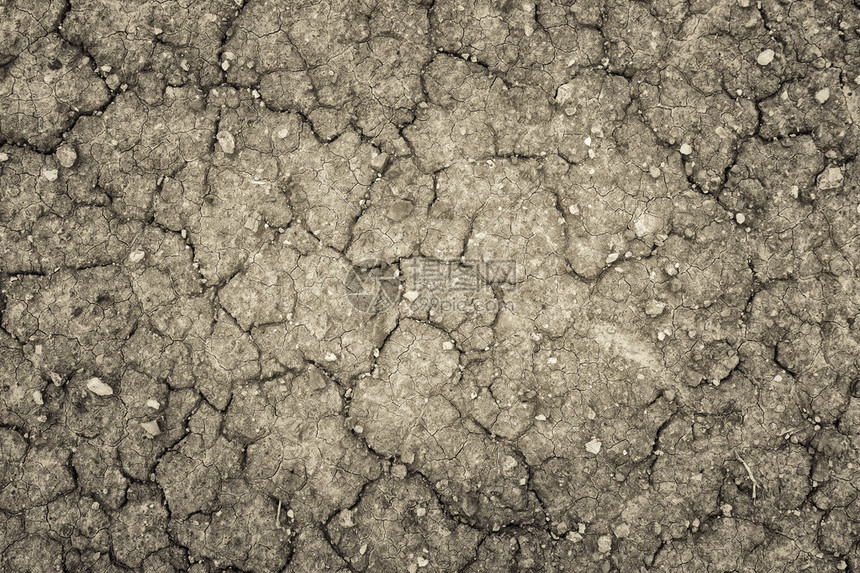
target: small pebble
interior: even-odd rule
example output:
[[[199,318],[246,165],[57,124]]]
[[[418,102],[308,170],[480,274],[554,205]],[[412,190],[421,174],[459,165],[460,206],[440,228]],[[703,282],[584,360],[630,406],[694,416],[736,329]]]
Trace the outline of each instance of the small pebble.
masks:
[[[757,63],[761,66],[766,66],[770,64],[774,60],[775,52],[771,49],[766,49],[759,54],[757,58]]]
[[[610,535],[603,535],[598,538],[598,551],[601,553],[608,553],[611,551],[612,541]]]
[[[649,170],[649,173],[652,178],[657,179],[661,176],[661,170],[656,166],[651,166]]]
[[[815,98],[819,104],[823,104],[827,102],[830,96],[830,92],[829,88],[824,88],[815,93]]]
[[[235,149],[235,140],[232,134],[228,132],[224,131],[219,131],[216,137],[221,148],[224,153],[228,155],[234,153]]]
[[[454,344],[450,341],[445,341],[442,346],[443,350],[444,350],[448,351],[453,349],[454,348]]]
[[[745,215],[742,213],[738,213],[734,216],[738,224],[744,224],[746,219],[745,220]]]
[[[619,258],[619,254],[617,253],[612,253],[607,256],[606,261],[605,259],[606,264],[610,264],[614,262]]]
[[[601,441],[596,439],[592,439],[592,440],[586,443],[585,447],[588,452],[596,455],[600,452],[602,445]]]
[[[32,393],[33,400],[37,405],[41,405],[44,404],[43,396],[42,395],[41,391],[37,390]]]
[[[161,432],[157,420],[152,420],[152,421],[141,423],[141,427],[145,430],[150,437],[154,437],[158,436]]]
[[[53,169],[43,168],[41,173],[44,178],[49,181],[55,181],[58,177],[58,169]]]
[[[90,391],[97,395],[102,396],[109,396],[114,394],[113,389],[107,384],[97,377],[93,377],[87,381],[86,386]]]
[[[693,153],[691,152],[693,151],[692,146],[686,143],[685,143],[680,146],[680,153],[683,155],[688,156]]]
[[[372,157],[370,164],[372,168],[376,171],[380,173],[384,171],[388,163],[389,158],[388,154],[384,153],[379,153]]]
[[[160,403],[156,400],[152,399],[148,399],[146,403],[147,407],[154,409],[156,409],[160,408]]]
[[[77,158],[77,154],[74,148],[70,145],[64,143],[57,148],[56,155],[57,160],[62,167],[66,168],[70,168],[74,165]]]
[[[835,166],[831,166],[818,176],[817,182],[819,190],[829,190],[841,187],[844,179],[844,176],[840,167]]]
[[[662,302],[655,299],[651,299],[645,303],[645,314],[651,317],[656,317],[663,313],[665,308],[666,304]]]

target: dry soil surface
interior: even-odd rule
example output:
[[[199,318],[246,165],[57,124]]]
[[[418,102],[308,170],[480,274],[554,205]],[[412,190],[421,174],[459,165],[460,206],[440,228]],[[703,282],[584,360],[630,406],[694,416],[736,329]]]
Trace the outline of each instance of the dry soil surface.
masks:
[[[860,1],[832,0],[0,0],[0,572],[194,572],[735,572],[860,572]]]

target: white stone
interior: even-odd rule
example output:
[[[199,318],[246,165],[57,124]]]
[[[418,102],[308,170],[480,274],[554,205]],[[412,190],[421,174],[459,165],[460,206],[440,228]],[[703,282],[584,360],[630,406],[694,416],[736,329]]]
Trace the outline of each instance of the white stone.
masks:
[[[666,305],[664,302],[655,299],[651,299],[646,302],[645,307],[645,314],[651,317],[656,317],[663,313]]]
[[[60,145],[55,154],[60,165],[65,168],[71,168],[74,164],[77,158],[77,154],[73,146],[65,143]]]
[[[683,155],[687,156],[691,154],[693,150],[691,145],[685,143],[680,146],[680,153]]]
[[[235,149],[235,140],[232,134],[228,132],[224,131],[219,131],[216,137],[220,146],[222,150],[225,154],[230,154],[234,153]]]
[[[823,104],[827,102],[830,96],[830,92],[829,88],[824,88],[815,93],[815,98],[819,104]]]
[[[757,57],[757,63],[761,66],[766,66],[773,62],[775,56],[775,52],[771,49],[766,49],[760,53]]]
[[[595,438],[590,441],[586,443],[585,447],[588,452],[596,455],[600,452],[602,445],[601,441]]]
[[[744,224],[745,222],[745,215],[742,213],[737,213],[735,217],[736,220],[738,224]]]
[[[380,173],[384,171],[388,163],[389,158],[388,154],[384,153],[379,153],[372,157],[370,163],[372,168],[376,171]]]
[[[107,384],[97,377],[92,377],[87,381],[86,385],[89,390],[95,394],[101,396],[109,396],[114,393],[112,388]]]
[[[151,420],[153,421],[145,422],[141,423],[140,425],[147,433],[150,437],[154,437],[158,436],[161,432],[157,420]]]
[[[598,549],[600,553],[608,553],[611,551],[612,541],[610,535],[603,535],[598,538]]]
[[[819,190],[829,190],[841,187],[844,179],[844,176],[840,167],[835,166],[831,166],[818,176],[817,182]]]

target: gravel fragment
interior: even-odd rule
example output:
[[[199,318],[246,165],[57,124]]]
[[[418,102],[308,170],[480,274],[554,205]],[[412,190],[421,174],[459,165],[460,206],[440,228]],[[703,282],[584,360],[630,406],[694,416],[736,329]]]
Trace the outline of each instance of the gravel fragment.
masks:
[[[836,166],[832,166],[827,168],[824,172],[820,174],[817,181],[818,189],[823,191],[836,189],[842,186],[844,178],[841,167]]]
[[[605,554],[611,552],[612,541],[610,535],[603,535],[598,538],[598,552]]]
[[[757,63],[761,66],[767,66],[774,61],[775,53],[772,49],[766,49],[757,56]]]
[[[151,420],[153,421],[144,422],[139,425],[145,430],[149,437],[155,437],[161,434],[158,422],[155,420]]]
[[[65,143],[58,147],[56,154],[57,160],[62,167],[67,168],[73,167],[77,159],[77,153],[72,145]]]
[[[370,166],[377,172],[382,173],[385,169],[389,160],[388,154],[384,153],[378,153],[371,158]]]
[[[235,149],[235,141],[234,137],[231,133],[224,131],[219,131],[216,137],[217,137],[218,142],[221,149],[224,153],[229,155],[234,153]]]
[[[662,314],[666,306],[664,302],[654,299],[646,301],[645,308],[645,312],[647,316],[654,317],[658,316]]]
[[[114,392],[111,386],[103,382],[100,378],[96,377],[91,377],[86,383],[87,388],[92,392],[97,395],[102,396],[108,396],[113,395]]]

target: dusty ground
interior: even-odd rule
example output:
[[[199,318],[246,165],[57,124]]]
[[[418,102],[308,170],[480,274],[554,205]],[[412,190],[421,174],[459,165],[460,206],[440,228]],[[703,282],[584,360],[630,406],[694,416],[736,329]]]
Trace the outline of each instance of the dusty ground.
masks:
[[[858,1],[542,0],[537,1],[401,0],[0,0],[0,571],[83,571],[336,571],[401,572],[594,571],[795,572],[860,571],[860,37]]]

